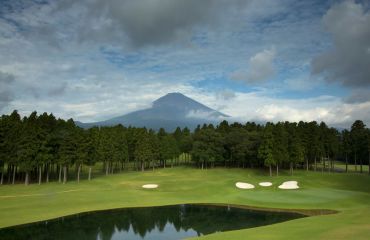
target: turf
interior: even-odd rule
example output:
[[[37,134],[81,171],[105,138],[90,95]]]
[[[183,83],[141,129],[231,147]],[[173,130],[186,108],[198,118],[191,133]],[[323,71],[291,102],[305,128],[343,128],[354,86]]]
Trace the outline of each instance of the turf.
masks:
[[[183,203],[221,203],[245,205],[260,207],[292,209],[328,209],[340,211],[336,214],[315,216],[257,228],[219,233],[204,236],[203,239],[331,239],[370,239],[370,178],[367,174],[341,173],[329,173],[297,171],[291,176],[285,173],[278,177],[269,177],[263,172],[255,170],[239,169],[223,169],[201,170],[190,168],[180,167],[171,169],[158,169],[154,171],[138,172],[126,172],[109,176],[101,176],[90,181],[70,182],[66,184],[52,183],[26,186],[20,185],[0,187],[0,227],[8,226],[48,219],[80,212],[95,210],[126,207],[163,205]],[[301,188],[297,190],[279,190],[276,185],[288,180],[297,180]],[[238,181],[248,182],[256,185],[256,189],[250,190],[239,190],[233,185]],[[147,183],[159,183],[159,189],[142,189],[142,185]],[[257,185],[262,181],[270,181],[274,183],[273,187],[264,188]]]

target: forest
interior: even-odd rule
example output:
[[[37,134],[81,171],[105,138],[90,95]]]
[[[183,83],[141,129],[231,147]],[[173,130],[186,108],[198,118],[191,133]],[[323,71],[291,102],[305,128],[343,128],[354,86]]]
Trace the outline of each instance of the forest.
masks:
[[[182,129],[178,128],[173,133],[167,133],[163,128],[156,132],[150,129],[129,127],[119,125],[112,127],[96,127],[85,129],[77,127],[72,119],[65,121],[47,113],[39,115],[35,112],[22,118],[16,110],[9,115],[2,115],[0,119],[0,164],[1,184],[13,184],[23,182],[24,184],[48,182],[52,180],[66,183],[72,172],[79,183],[83,165],[87,171],[86,176],[89,181],[92,177],[92,170],[96,165],[100,165],[106,175],[129,169],[138,171],[184,164],[203,169],[216,167],[237,168],[258,168],[265,169],[270,175],[279,175],[279,169],[288,170],[292,175],[294,170],[298,168],[313,171],[333,171],[335,161],[341,161],[347,165],[344,171],[348,171],[348,164],[355,164],[355,170],[362,173],[364,164],[370,164],[370,131],[361,120],[356,120],[349,129],[339,131],[335,128],[329,127],[323,122],[282,122],[274,123],[268,122],[263,125],[250,122],[243,124],[235,122],[230,124],[226,121],[222,121],[219,125],[205,124],[196,128],[193,132],[186,128]]]

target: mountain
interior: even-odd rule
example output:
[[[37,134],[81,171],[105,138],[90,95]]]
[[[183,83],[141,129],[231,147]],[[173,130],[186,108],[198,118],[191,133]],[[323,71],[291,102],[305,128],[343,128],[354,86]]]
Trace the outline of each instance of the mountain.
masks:
[[[190,129],[194,129],[198,124],[209,123],[217,124],[218,123],[229,116],[206,106],[180,93],[168,93],[168,94],[154,101],[151,108],[140,110],[100,122],[88,123],[75,122],[79,126],[85,128],[96,126],[112,126],[120,124],[126,126],[145,127],[157,130],[162,127],[168,131],[172,131],[177,127],[187,127]]]

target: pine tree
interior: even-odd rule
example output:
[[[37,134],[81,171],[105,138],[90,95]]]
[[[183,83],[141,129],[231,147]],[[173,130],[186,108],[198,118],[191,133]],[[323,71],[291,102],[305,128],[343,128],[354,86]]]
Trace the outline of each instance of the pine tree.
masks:
[[[69,119],[64,125],[64,127],[60,133],[61,135],[61,143],[59,151],[59,162],[63,169],[63,183],[64,185],[67,181],[67,173],[68,167],[74,163],[77,157],[77,139],[75,130],[75,126],[73,120]]]
[[[263,133],[262,142],[258,150],[258,158],[262,160],[265,166],[269,167],[269,173],[271,177],[272,175],[272,166],[276,165],[276,161],[275,161],[273,153],[274,149],[274,143],[273,126],[271,123],[267,123]]]
[[[151,140],[149,135],[146,131],[145,133],[143,133],[139,139],[140,139],[137,143],[137,145],[135,149],[135,157],[136,159],[140,164],[141,171],[144,171],[145,165],[145,163],[147,163],[151,161],[154,156],[154,150],[150,140]]]
[[[289,142],[288,148],[289,154],[289,159],[290,171],[292,175],[293,173],[293,167],[298,163],[303,163],[305,155],[304,151],[304,147],[298,132],[298,129],[295,124],[289,124],[289,138],[288,142]]]
[[[347,130],[343,130],[342,133],[342,150],[345,156],[345,162],[346,166],[345,171],[348,172],[348,156],[351,152],[351,145],[350,132]]]
[[[277,123],[274,127],[274,132],[273,130],[274,137],[273,154],[275,162],[277,176],[279,173],[279,166],[280,164],[284,164],[284,162],[288,162],[289,157],[288,150],[288,135],[286,131],[283,123]]]
[[[357,171],[357,161],[359,158],[360,162],[360,172],[362,173],[363,169],[362,164],[362,160],[366,155],[367,145],[366,134],[365,125],[361,120],[357,120],[352,124],[350,133],[352,142],[352,148],[354,152],[355,167],[355,171]]]

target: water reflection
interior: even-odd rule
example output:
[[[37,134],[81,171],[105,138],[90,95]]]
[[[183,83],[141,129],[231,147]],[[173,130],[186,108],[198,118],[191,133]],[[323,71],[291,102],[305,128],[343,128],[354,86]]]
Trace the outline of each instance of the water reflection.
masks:
[[[289,220],[302,217],[304,216],[294,213],[272,212],[259,211],[225,206],[189,205],[176,205],[172,206],[151,207],[143,208],[132,208],[113,210],[93,212],[69,216],[47,221],[30,224],[14,227],[0,229],[0,239],[35,239],[39,240],[48,239],[97,239],[101,240],[122,239],[180,239],[188,237],[204,235],[220,231],[224,231],[255,227]]]

